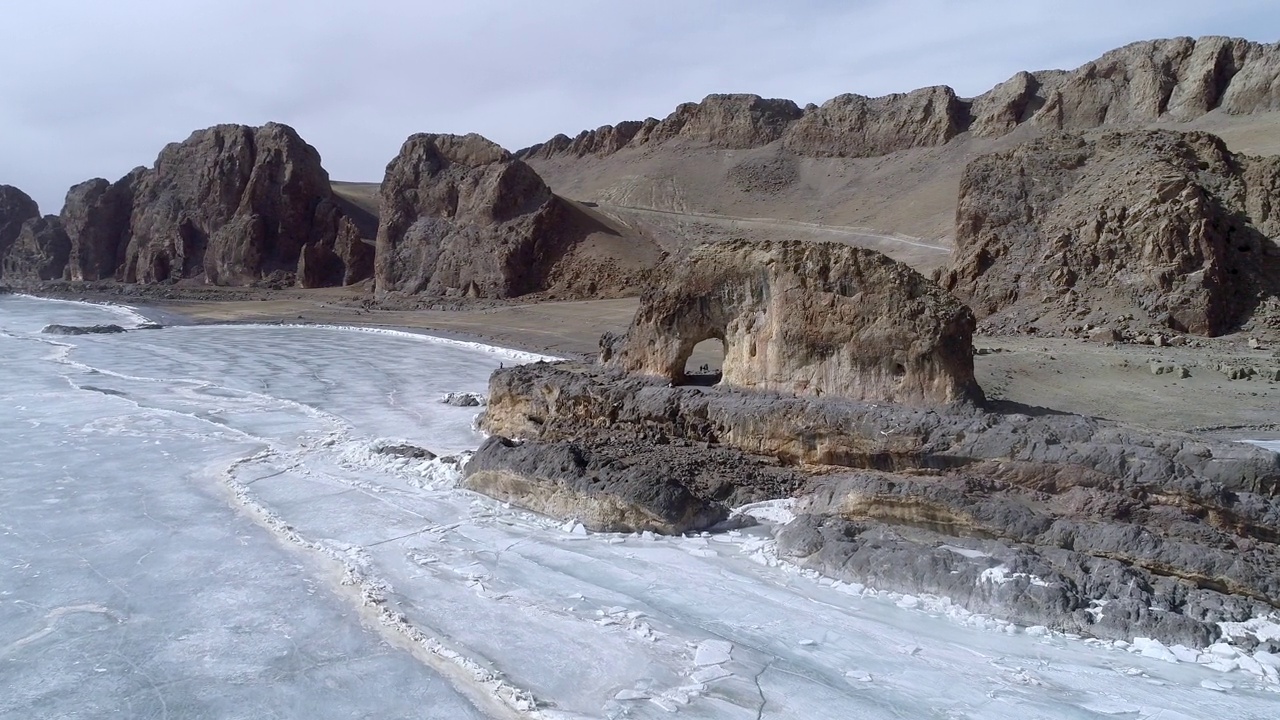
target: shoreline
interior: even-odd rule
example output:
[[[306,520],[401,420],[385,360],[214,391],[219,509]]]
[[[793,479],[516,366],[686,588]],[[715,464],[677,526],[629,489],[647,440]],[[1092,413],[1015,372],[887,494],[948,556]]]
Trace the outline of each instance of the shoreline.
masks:
[[[1243,333],[1219,338],[1199,338],[1201,347],[1162,347],[1031,336],[976,336],[975,374],[993,408],[1025,413],[1064,412],[1108,419],[1123,423],[1223,440],[1280,440],[1280,342],[1253,349]],[[594,360],[601,334],[625,332],[638,306],[638,299],[470,301],[435,298],[398,298],[376,305],[366,286],[309,290],[181,286],[137,288],[112,284],[103,286],[23,288],[20,292],[37,297],[133,307],[144,316],[163,325],[244,324],[338,326],[421,335],[579,361]],[[1222,368],[1256,367],[1257,376],[1231,380]],[[1162,367],[1187,368],[1187,377],[1156,371]],[[717,361],[713,357],[699,357],[697,363]]]

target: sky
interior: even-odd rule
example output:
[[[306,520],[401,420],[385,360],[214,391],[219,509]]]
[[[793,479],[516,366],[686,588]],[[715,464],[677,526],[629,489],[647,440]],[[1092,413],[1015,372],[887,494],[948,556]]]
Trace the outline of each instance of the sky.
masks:
[[[420,0],[40,0],[0,0],[6,39],[0,45],[0,184],[17,185],[37,200],[45,213],[58,213],[67,187],[95,176],[116,180],[137,165],[151,165],[162,147],[211,124],[284,122],[319,150],[333,180],[377,181],[405,138],[416,132],[478,132],[513,150],[565,133],[633,119],[665,116],[678,104],[718,92],[745,92],[815,104],[847,91],[872,96],[946,83],[963,96],[977,95],[1021,70],[1073,69],[1108,50],[1138,40],[1177,36],[1230,35],[1270,43],[1280,40],[1280,2],[1264,0],[647,0],[639,3],[602,0]]]

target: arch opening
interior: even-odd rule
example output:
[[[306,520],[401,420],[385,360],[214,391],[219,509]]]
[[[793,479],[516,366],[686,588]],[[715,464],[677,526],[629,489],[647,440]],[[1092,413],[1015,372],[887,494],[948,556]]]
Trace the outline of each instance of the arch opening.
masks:
[[[723,366],[727,351],[727,344],[722,338],[714,337],[704,340],[694,345],[681,365],[683,369],[683,377],[679,385],[692,385],[709,386],[717,384],[723,378]]]

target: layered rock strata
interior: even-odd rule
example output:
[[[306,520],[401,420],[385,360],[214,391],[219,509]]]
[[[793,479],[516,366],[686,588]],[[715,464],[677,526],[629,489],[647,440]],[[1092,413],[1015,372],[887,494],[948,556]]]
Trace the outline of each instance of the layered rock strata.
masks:
[[[1050,413],[993,413],[972,406],[932,409],[831,398],[802,398],[722,387],[670,387],[666,382],[578,363],[541,364],[501,370],[492,377],[484,428],[499,436],[524,438],[523,444],[491,439],[468,470],[475,488],[557,517],[578,517],[602,529],[634,528],[617,516],[652,518],[644,529],[674,532],[707,528],[732,503],[797,495],[799,517],[780,533],[780,550],[794,561],[844,579],[905,592],[942,594],[973,610],[1096,637],[1129,639],[1142,636],[1202,647],[1220,636],[1219,622],[1245,620],[1280,607],[1280,460],[1259,448],[1121,426],[1097,419]],[[670,447],[681,465],[715,468],[732,456],[737,466],[714,491],[680,473],[632,471],[630,457],[663,457]],[[566,462],[566,454],[579,447],[626,447],[612,455]]]
[[[1150,320],[1182,332],[1214,336],[1238,328],[1263,298],[1276,295],[1280,250],[1271,239],[1280,234],[1280,159],[1236,156],[1215,135],[1169,131],[1132,131],[1093,138],[1055,133],[1007,151],[979,157],[967,165],[961,183],[954,259],[941,284],[967,302],[994,332],[1032,326],[1051,333],[1086,317],[1092,308],[1123,301]]]
[[[681,259],[669,261],[654,272],[660,282],[643,294],[639,310],[625,336],[611,341],[602,351],[607,365],[625,372],[661,377],[672,383],[684,382],[685,365],[696,344],[711,338],[724,342],[723,382],[731,386],[799,394],[918,404],[944,404],[983,397],[973,377],[972,333],[975,322],[970,310],[911,268],[874,251],[832,243],[738,241],[703,245]]]

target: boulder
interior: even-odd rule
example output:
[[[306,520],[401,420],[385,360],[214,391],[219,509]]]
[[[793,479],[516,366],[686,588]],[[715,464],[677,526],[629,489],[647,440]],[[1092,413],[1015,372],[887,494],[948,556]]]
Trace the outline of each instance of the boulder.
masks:
[[[25,222],[40,217],[38,204],[22,191],[15,187],[7,185],[0,185],[0,262],[5,258],[9,250],[17,239]]]
[[[57,324],[51,324],[45,326],[40,332],[47,334],[70,336],[74,336],[96,334],[117,334],[126,332],[126,329],[118,325],[113,324],[84,326],[72,326]]]
[[[57,216],[50,215],[30,219],[23,223],[17,237],[3,260],[1,276],[8,280],[29,281],[38,281],[62,279],[69,259],[71,244]]]
[[[1262,299],[1275,293],[1276,245],[1271,241],[1280,227],[1280,160],[1243,157],[1229,152],[1219,138],[1204,133],[1165,131],[1114,132],[1095,139],[1064,133],[1051,134],[1006,151],[977,158],[966,167],[961,183],[954,258],[940,283],[971,305],[981,319],[997,314],[1059,333],[1061,320],[1077,310],[1122,300],[1147,312],[1147,321],[1192,334],[1217,335],[1235,329]]]
[[[697,343],[714,338],[724,342],[723,384],[735,387],[792,394],[917,404],[943,404],[983,398],[973,375],[973,315],[964,305],[910,268],[875,251],[834,243],[738,241],[704,245],[658,269],[659,284],[646,292],[627,334],[604,349],[606,365],[629,373],[657,376],[677,385],[685,381],[685,364]]]

